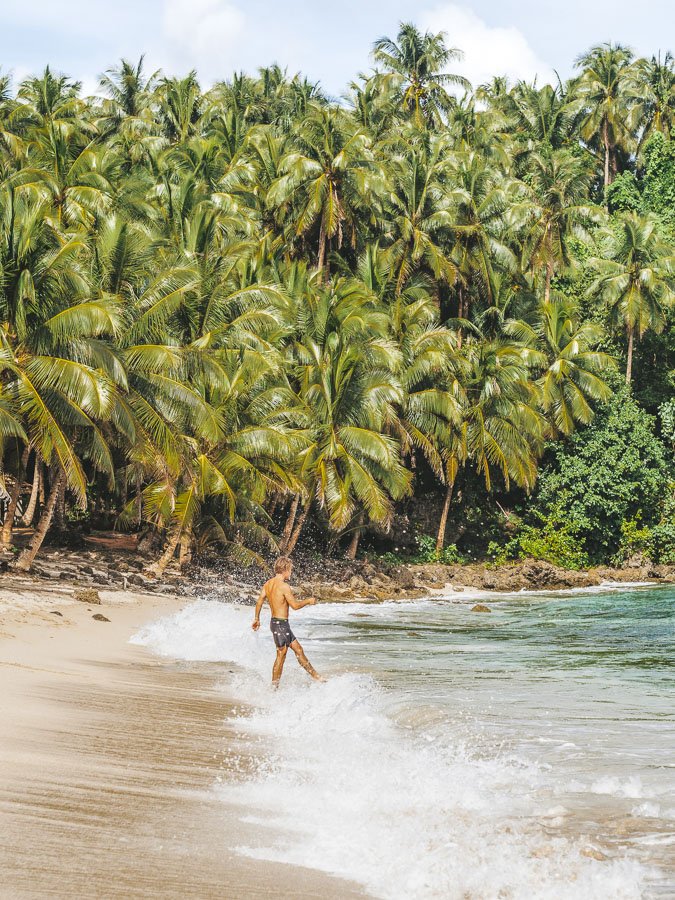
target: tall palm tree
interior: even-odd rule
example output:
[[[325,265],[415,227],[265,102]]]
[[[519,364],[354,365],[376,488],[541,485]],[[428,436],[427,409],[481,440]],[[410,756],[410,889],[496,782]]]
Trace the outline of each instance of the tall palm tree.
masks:
[[[644,217],[634,213],[626,213],[620,218],[617,232],[607,239],[606,256],[589,260],[596,277],[588,290],[590,297],[600,297],[607,303],[613,323],[622,323],[627,335],[626,383],[631,384],[632,368],[635,337],[641,338],[647,330],[662,331],[666,322],[666,312],[675,300],[673,286],[675,274],[675,257],[671,246],[660,237],[658,220],[649,216]]]
[[[618,44],[607,43],[593,47],[576,59],[576,67],[582,71],[575,88],[582,108],[581,135],[590,146],[599,148],[603,161],[603,175],[605,190],[618,172],[618,150],[630,148],[632,137],[630,122],[630,109],[631,99],[629,89],[633,53],[629,48]]]
[[[388,432],[388,426],[395,421],[395,406],[403,397],[395,375],[399,360],[396,350],[386,339],[387,317],[373,295],[361,282],[351,279],[340,279],[317,290],[310,284],[297,309],[293,353],[295,364],[294,381],[303,414],[300,422],[309,435],[309,444],[300,457],[300,472],[307,489],[303,513],[291,533],[284,550],[292,553],[313,502],[326,512],[331,530],[341,532],[363,512],[375,523],[389,524],[393,511],[392,500],[401,497],[409,488],[410,476],[401,461],[398,443]]]
[[[345,242],[352,246],[356,244],[358,210],[365,205],[372,169],[368,137],[354,126],[343,111],[315,105],[299,126],[294,136],[295,149],[290,150],[280,167],[282,173],[270,189],[268,201],[278,208],[290,206],[294,230],[298,236],[313,236],[312,246],[316,247],[316,265],[324,277],[329,271],[329,251],[334,248],[339,250]]]
[[[387,168],[387,178],[383,187],[382,218],[381,226],[384,232],[389,265],[395,278],[396,290],[399,294],[415,273],[428,274],[438,282],[453,284],[457,276],[457,268],[450,255],[454,217],[446,187],[449,145],[447,138],[413,131],[409,135],[405,148],[398,147]]]
[[[424,123],[439,124],[454,101],[446,89],[447,85],[458,87],[465,91],[470,90],[470,84],[466,78],[446,71],[446,66],[461,59],[461,50],[446,47],[444,33],[420,32],[413,23],[401,23],[395,40],[384,36],[375,42],[372,57],[388,71],[396,74],[401,80],[399,91],[400,101],[404,109],[421,127]]]
[[[669,137],[675,124],[675,60],[669,51],[662,58],[660,53],[648,59],[639,59],[633,65],[629,81],[628,89],[631,99],[631,111],[634,129],[640,131],[639,146],[642,147],[651,134],[658,131]]]
[[[598,323],[580,321],[578,309],[568,298],[556,297],[540,304],[533,324],[517,321],[506,322],[505,331],[528,348],[527,359],[534,371],[540,373],[536,383],[540,391],[541,408],[550,418],[557,432],[569,436],[578,424],[588,425],[594,417],[593,403],[606,402],[613,392],[603,377],[615,369],[613,357],[596,349],[604,337],[604,331]]]
[[[521,217],[524,224],[523,261],[533,272],[543,274],[545,303],[550,301],[552,280],[556,271],[563,271],[573,265],[572,239],[587,240],[589,236],[588,229],[595,222],[600,221],[601,213],[589,200],[590,174],[584,160],[566,149],[544,153],[534,152],[529,159],[527,185],[524,203],[514,207],[517,218]]]

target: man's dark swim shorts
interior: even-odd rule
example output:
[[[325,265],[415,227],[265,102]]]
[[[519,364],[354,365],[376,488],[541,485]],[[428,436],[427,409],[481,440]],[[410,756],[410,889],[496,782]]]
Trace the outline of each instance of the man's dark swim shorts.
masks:
[[[288,619],[284,619],[272,617],[270,627],[274,638],[275,644],[277,648],[288,647],[296,639],[290,627]]]

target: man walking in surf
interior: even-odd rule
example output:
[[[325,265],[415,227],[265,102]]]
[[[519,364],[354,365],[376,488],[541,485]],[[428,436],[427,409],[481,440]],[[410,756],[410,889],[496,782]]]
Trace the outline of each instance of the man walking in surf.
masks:
[[[289,621],[289,607],[298,610],[306,606],[317,604],[314,597],[303,601],[296,600],[290,587],[286,582],[290,578],[292,570],[292,561],[286,557],[281,557],[276,560],[274,567],[275,576],[264,584],[257,600],[252,628],[256,632],[260,626],[260,613],[265,599],[269,604],[272,616],[270,626],[276,646],[276,659],[273,667],[272,678],[273,687],[278,687],[289,645],[294,652],[299,663],[314,680],[325,681],[312,666],[305,655],[302,647],[291,631]]]

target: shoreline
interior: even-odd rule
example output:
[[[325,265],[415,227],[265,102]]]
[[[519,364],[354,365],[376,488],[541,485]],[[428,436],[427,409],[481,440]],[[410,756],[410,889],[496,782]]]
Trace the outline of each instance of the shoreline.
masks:
[[[319,557],[299,554],[294,560],[293,586],[300,599],[314,595],[319,601],[342,602],[369,602],[428,596],[444,591],[454,593],[492,592],[496,595],[600,587],[605,584],[675,583],[675,566],[655,565],[643,560],[641,564],[622,568],[598,567],[585,570],[563,569],[545,561],[530,559],[498,565],[487,562],[456,564],[393,562],[378,558],[351,560]],[[152,559],[134,550],[98,547],[86,550],[68,550],[53,548],[43,554],[30,577],[8,570],[0,578],[0,600],[9,589],[25,593],[39,586],[40,590],[70,593],[82,588],[131,596],[133,591],[155,596],[209,597],[233,602],[254,603],[267,574],[265,568],[230,568],[214,562],[188,566],[183,573],[174,565],[159,580],[147,572]]]
[[[223,803],[211,789],[218,779],[237,778],[243,762],[235,733],[224,723],[231,706],[219,687],[233,667],[219,664],[189,664],[158,656],[128,640],[145,623],[183,608],[192,598],[101,590],[101,605],[76,602],[68,589],[25,585],[12,589],[5,580],[0,591],[0,669],[3,689],[0,704],[4,735],[0,748],[0,828],[4,836],[0,853],[0,893],[17,899],[50,896],[151,897],[223,897],[341,898],[365,896],[359,887],[317,871],[284,864],[252,861],[227,848],[255,839],[253,825],[241,824],[240,811]],[[109,622],[92,619],[102,614]]]

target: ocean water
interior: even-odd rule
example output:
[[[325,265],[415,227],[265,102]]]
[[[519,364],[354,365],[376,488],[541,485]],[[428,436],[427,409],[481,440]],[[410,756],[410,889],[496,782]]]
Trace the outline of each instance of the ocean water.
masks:
[[[375,898],[542,898],[579,900],[675,896],[675,591],[672,587],[606,588],[490,597],[491,614],[471,613],[475,595],[372,604],[322,604],[294,613],[291,623],[311,662],[329,678],[325,685],[312,682],[289,653],[281,686],[276,693],[268,687],[275,648],[265,618],[258,634],[251,631],[252,609],[202,599],[175,615],[151,624],[133,639],[160,653],[181,659],[231,662],[236,672],[222,689],[242,704],[231,722],[258,762],[251,769],[215,784],[213,790],[241,810],[241,819],[256,826],[257,841],[237,848],[242,855],[309,866],[357,881]]]

